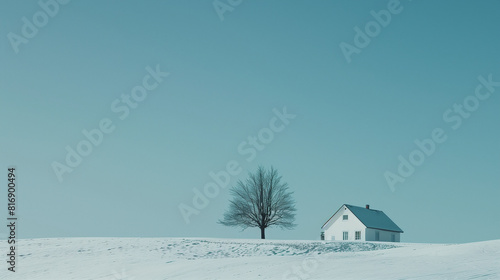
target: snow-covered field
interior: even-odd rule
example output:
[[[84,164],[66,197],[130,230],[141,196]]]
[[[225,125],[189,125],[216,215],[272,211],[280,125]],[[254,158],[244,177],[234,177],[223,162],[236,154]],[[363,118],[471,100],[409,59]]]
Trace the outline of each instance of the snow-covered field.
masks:
[[[500,279],[500,240],[463,244],[427,244],[360,242],[279,241],[273,240],[241,240],[188,238],[65,238],[63,239],[36,239],[18,240],[18,260],[15,273],[8,272],[5,260],[0,275],[0,279],[47,280],[93,279],[108,280],[126,279],[130,280],[179,279],[369,279]],[[0,240],[2,253],[6,251],[6,240]]]

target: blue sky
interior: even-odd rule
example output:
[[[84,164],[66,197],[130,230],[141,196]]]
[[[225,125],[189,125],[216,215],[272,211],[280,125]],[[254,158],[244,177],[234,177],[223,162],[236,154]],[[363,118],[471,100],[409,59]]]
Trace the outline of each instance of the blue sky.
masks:
[[[242,171],[231,179],[232,185],[260,166],[275,166],[294,192],[298,210],[295,230],[269,229],[266,235],[271,239],[319,239],[320,227],[344,203],[384,210],[404,231],[402,242],[467,242],[499,238],[500,222],[498,218],[500,141],[498,108],[500,104],[500,86],[465,118],[458,129],[451,128],[454,123],[443,119],[443,114],[457,104],[473,99],[480,76],[500,82],[500,39],[498,35],[500,1],[400,1],[399,10],[368,44],[347,60],[339,46],[342,42],[355,46],[355,26],[363,30],[374,18],[370,11],[387,10],[390,1],[244,1],[219,17],[211,1],[72,1],[60,7],[33,36],[17,46],[17,54],[11,41],[12,35],[23,36],[24,17],[31,22],[43,9],[37,1],[2,1],[0,5],[2,57],[0,71],[1,164],[6,178],[8,166],[15,165],[18,170],[18,202],[19,234],[20,238],[94,236],[259,238],[259,229],[238,230],[215,224],[228,206],[229,193],[226,187],[186,223],[179,210],[180,204],[192,205],[193,188],[201,189],[213,180],[208,173],[225,169],[228,162],[237,161]],[[397,173],[400,155],[407,158],[417,147],[413,141],[429,138],[435,128],[441,128],[448,138],[392,192],[384,176],[387,171]],[[109,119],[114,127],[71,173],[65,173],[61,183],[52,168],[55,161],[64,164],[68,146],[74,149],[85,137],[81,130],[97,129],[102,119]],[[288,113],[296,116],[249,162],[238,150],[239,145],[269,126],[269,122],[285,107]],[[149,73],[147,67],[170,73],[122,120],[111,108],[112,103],[131,93]],[[0,209],[6,209],[6,192],[5,188],[0,200]]]

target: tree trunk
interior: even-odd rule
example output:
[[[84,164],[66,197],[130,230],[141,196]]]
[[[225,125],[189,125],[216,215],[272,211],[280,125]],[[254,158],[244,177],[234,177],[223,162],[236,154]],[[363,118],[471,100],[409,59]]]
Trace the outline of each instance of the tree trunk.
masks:
[[[265,239],[265,228],[261,228],[261,239]]]

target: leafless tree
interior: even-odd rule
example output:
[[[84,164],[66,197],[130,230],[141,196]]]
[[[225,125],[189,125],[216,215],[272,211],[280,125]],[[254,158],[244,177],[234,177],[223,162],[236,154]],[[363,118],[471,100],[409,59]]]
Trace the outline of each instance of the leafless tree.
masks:
[[[295,227],[295,202],[289,189],[287,183],[282,183],[281,178],[278,174],[277,170],[273,168],[267,171],[263,167],[259,167],[255,173],[250,173],[248,179],[244,182],[240,180],[230,191],[233,197],[230,201],[230,205],[223,218],[219,223],[228,226],[242,227],[243,230],[249,227],[258,227],[261,231],[261,239],[265,239],[265,229],[271,226],[276,226],[286,229],[291,229]]]

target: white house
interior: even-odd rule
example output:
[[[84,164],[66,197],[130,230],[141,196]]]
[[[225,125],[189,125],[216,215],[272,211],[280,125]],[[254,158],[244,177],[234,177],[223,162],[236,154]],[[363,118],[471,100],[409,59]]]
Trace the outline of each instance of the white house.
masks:
[[[377,241],[400,242],[400,234],[404,232],[382,211],[370,209],[368,204],[365,208],[361,207],[344,204],[333,215],[322,227],[322,231],[321,240],[343,240],[352,241],[356,240],[365,241]]]

